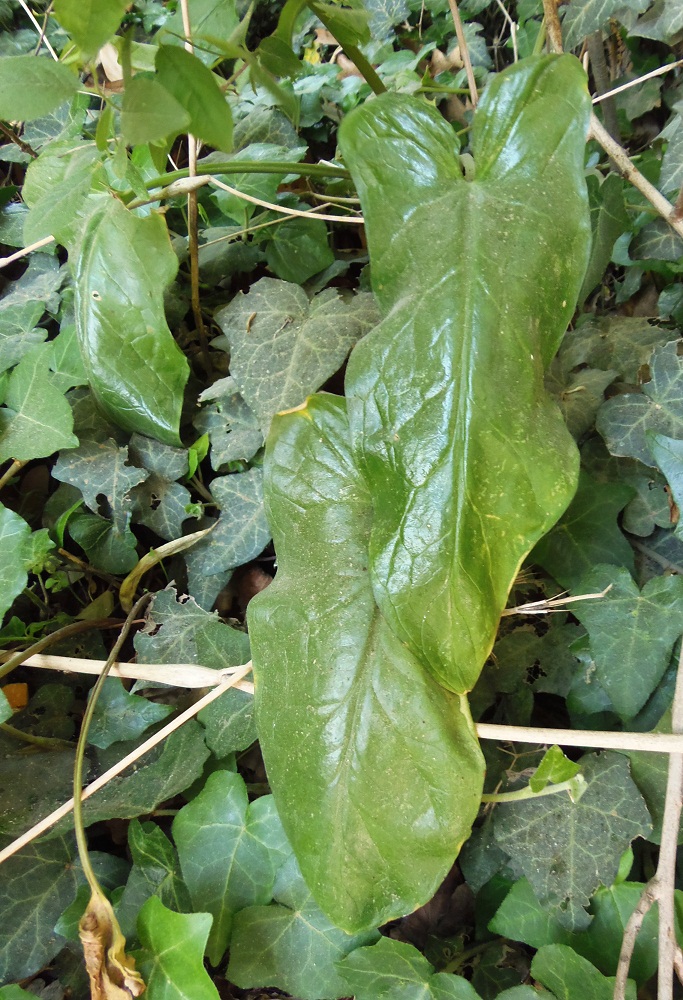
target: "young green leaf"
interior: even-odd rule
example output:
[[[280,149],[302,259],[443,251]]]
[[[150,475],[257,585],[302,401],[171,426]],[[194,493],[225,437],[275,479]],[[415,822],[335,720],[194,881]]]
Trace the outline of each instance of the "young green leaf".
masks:
[[[185,109],[189,117],[188,131],[208,145],[225,152],[230,152],[232,148],[232,114],[216,78],[197,56],[178,46],[160,45],[156,57],[157,78],[164,87]]]
[[[367,549],[372,513],[368,491],[353,462],[343,401],[334,396],[310,396],[306,407],[275,418],[268,444],[265,468],[269,522],[273,528],[279,568],[275,582],[248,605],[257,695],[257,724],[268,775],[283,824],[316,901],[336,925],[355,932],[404,914],[427,900],[446,875],[477,813],[483,778],[483,763],[465,701],[440,689],[422,665],[394,635],[377,609],[369,579]]]
[[[539,900],[565,928],[576,931],[586,928],[590,919],[584,908],[600,882],[608,886],[614,881],[622,853],[635,837],[647,835],[651,828],[649,815],[641,795],[630,777],[627,759],[618,753],[584,755],[580,763],[588,788],[576,803],[565,793],[535,799],[497,805],[494,816],[495,841],[510,855],[515,870],[526,876]]]
[[[85,56],[94,56],[116,31],[129,4],[126,0],[55,0],[54,9],[54,16],[79,47]]]
[[[163,291],[175,276],[178,265],[163,219],[155,214],[141,219],[125,209],[121,202],[112,198],[94,212],[88,220],[75,267],[77,328],[81,350],[92,390],[106,416],[125,429],[150,436],[170,445],[179,445],[178,431],[183,392],[189,373],[188,363],[174,341],[164,316]]]
[[[160,828],[151,822],[141,823],[135,818],[128,827],[128,843],[133,863],[116,910],[123,935],[129,940],[136,936],[136,918],[143,904],[153,895],[157,896],[166,907],[177,912],[186,913],[192,910],[190,896],[182,877],[177,853],[173,845]]]
[[[7,121],[30,121],[42,117],[72,97],[78,88],[78,77],[63,64],[55,61],[47,56],[19,55],[0,57],[0,119]]]
[[[610,585],[610,591],[598,600],[580,602],[572,606],[572,612],[589,632],[591,650],[599,683],[607,693],[617,713],[625,719],[633,718],[646,702],[666,671],[675,641],[683,632],[683,576],[663,576],[650,579],[640,591],[627,570],[600,564],[579,581],[577,593],[599,593]]]
[[[531,974],[560,1000],[612,1000],[614,991],[614,979],[609,979],[604,976],[589,962],[567,946],[560,944],[551,944],[540,949],[534,958],[531,968]],[[626,1000],[636,1000],[635,983],[629,979],[626,994]]]
[[[333,1000],[348,993],[348,987],[337,971],[336,963],[356,948],[373,943],[379,936],[374,929],[351,935],[336,927],[321,911],[312,898],[293,857],[281,869],[274,888],[275,905],[247,907],[235,916],[227,975],[231,982],[244,989],[267,983],[304,1000]]]
[[[0,504],[0,622],[16,597],[21,593],[27,582],[26,552],[31,534],[31,527],[14,511]]]
[[[240,775],[225,770],[211,774],[199,795],[181,809],[173,823],[173,835],[178,851],[182,870],[195,910],[210,912],[214,918],[206,947],[209,960],[215,967],[221,961],[230,939],[234,914],[246,907],[271,902],[276,873],[291,852],[275,808],[272,796],[264,796],[249,804],[245,783]]]
[[[544,755],[538,767],[529,780],[529,787],[535,793],[539,792],[550,783],[557,784],[570,779],[579,774],[581,770],[581,766],[567,758],[558,746],[554,745],[549,748]]]
[[[350,349],[379,319],[371,296],[367,293],[359,293],[349,300],[342,299],[336,289],[327,289],[309,301],[303,289],[294,284],[263,277],[252,286],[247,294],[239,294],[214,315],[225,336],[214,340],[214,345],[229,352],[232,377],[244,400],[259,418],[263,430],[267,432],[272,417],[278,412],[299,405],[339,369]]]
[[[337,964],[338,971],[349,987],[348,994],[353,994],[357,1000],[378,1000],[388,994],[395,1000],[479,1000],[478,995],[471,985],[462,977],[444,973],[435,973],[434,968],[420,952],[411,945],[382,936],[376,944],[354,950]]]
[[[528,59],[496,75],[487,87],[473,122],[474,179],[464,179],[451,129],[436,111],[405,95],[382,95],[346,116],[340,130],[340,146],[359,190],[368,234],[374,291],[385,321],[353,351],[347,373],[347,395],[354,448],[370,489],[374,509],[369,568],[374,594],[391,628],[450,691],[471,690],[492,646],[501,612],[522,559],[564,511],[575,490],[578,456],[557,407],[543,391],[543,376],[573,312],[588,257],[590,233],[583,164],[589,105],[584,73],[573,56]],[[531,220],[528,206],[544,206]]]
[[[204,967],[203,958],[206,942],[211,926],[211,917],[208,913],[180,914],[167,909],[156,896],[152,896],[143,906],[138,917],[138,934],[142,949],[135,953],[135,960],[146,983],[148,1000],[185,1000],[188,996],[195,1000],[219,1000],[219,993]]]

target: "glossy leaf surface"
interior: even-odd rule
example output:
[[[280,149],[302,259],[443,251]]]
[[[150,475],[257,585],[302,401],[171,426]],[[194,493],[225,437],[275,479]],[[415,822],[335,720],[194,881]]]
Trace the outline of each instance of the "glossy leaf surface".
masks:
[[[148,435],[170,445],[179,445],[178,430],[184,388],[189,372],[188,363],[175,343],[164,316],[163,292],[177,272],[177,258],[172,250],[165,223],[159,216],[137,217],[112,198],[96,210],[88,220],[76,264],[76,308],[78,337],[91,388],[106,416],[124,429]]]
[[[529,59],[504,71],[490,81],[473,122],[472,146],[476,169],[473,181],[463,178],[452,130],[434,110],[410,97],[384,94],[347,116],[340,130],[340,146],[360,194],[367,229],[375,295],[385,319],[352,353],[347,376],[351,432],[373,501],[370,570],[375,596],[392,629],[450,690],[460,693],[471,689],[492,646],[499,617],[522,559],[564,511],[575,490],[578,456],[557,407],[544,392],[543,375],[572,314],[588,259],[590,231],[582,161],[590,106],[580,63],[570,56]]]
[[[281,818],[312,893],[323,910],[339,926],[352,932],[406,913],[429,898],[448,871],[476,815],[483,777],[483,765],[466,704],[440,688],[390,629],[375,605],[367,569],[371,505],[368,492],[352,460],[344,401],[330,396],[313,396],[304,408],[274,418],[266,461],[268,517],[274,532],[279,569],[275,582],[249,604],[249,616],[257,695],[257,725],[269,777]]]

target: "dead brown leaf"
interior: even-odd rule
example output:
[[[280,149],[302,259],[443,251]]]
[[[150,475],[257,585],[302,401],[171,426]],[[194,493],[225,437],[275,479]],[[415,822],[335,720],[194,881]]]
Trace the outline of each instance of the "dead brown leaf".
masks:
[[[125,940],[110,903],[100,892],[93,891],[87,908],[79,924],[79,933],[84,952],[86,969],[89,975],[92,1000],[129,1000],[142,994],[145,989],[144,981],[136,970],[134,960],[125,953]]]

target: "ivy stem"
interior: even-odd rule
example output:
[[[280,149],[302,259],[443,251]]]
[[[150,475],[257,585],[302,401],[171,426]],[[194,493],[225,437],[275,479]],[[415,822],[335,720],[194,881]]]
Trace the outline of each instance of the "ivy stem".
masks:
[[[472,65],[456,0],[448,0],[452,18],[454,25],[461,57],[465,67],[472,107],[476,109],[478,101],[478,93]]]
[[[74,789],[73,804],[75,833],[79,855],[84,874],[93,893],[101,893],[100,887],[91,865],[83,820],[83,808],[82,801],[84,756],[88,740],[88,734],[98,699],[110,670],[117,661],[119,653],[136,619],[147,603],[151,600],[152,594],[145,594],[135,604],[126,619],[92,690],[84,714],[76,750],[73,785]]]
[[[28,463],[23,460],[14,460],[6,471],[2,475],[0,478],[0,490],[2,490],[7,483]]]
[[[567,791],[571,793],[577,789],[577,779],[580,775],[566,781],[555,784],[551,784],[536,792],[533,791],[530,786],[510,792],[492,793],[483,794],[480,799],[484,803],[507,803],[539,798]]]
[[[50,737],[44,737],[23,731],[7,723],[2,723],[0,726],[0,731],[20,741],[46,750],[69,749],[73,749],[73,744],[66,740]]]
[[[214,162],[206,163],[199,161],[196,168],[196,176],[252,173],[275,174],[295,174],[299,176],[318,177],[337,177],[350,180],[350,172],[344,168],[333,164],[320,163],[314,164],[291,161],[260,161],[237,160],[218,163]],[[172,182],[189,177],[189,168],[183,168],[156,176],[144,183],[147,190],[168,186]]]

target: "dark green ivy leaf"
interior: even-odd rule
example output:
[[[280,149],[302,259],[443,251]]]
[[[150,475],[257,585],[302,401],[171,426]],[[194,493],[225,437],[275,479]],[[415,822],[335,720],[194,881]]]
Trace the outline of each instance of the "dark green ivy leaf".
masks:
[[[610,562],[632,570],[634,566],[633,551],[620,529],[617,520],[618,514],[633,497],[634,488],[622,483],[597,483],[585,473],[581,471],[577,493],[565,514],[551,530],[534,548],[531,559],[540,565],[565,588],[575,590],[583,576],[597,563]]]
[[[612,454],[634,458],[649,466],[653,466],[653,458],[648,444],[647,431],[656,432],[678,439],[683,438],[683,361],[678,355],[678,341],[673,341],[654,350],[650,362],[650,380],[644,383],[640,393],[627,393],[615,396],[604,403],[598,414],[596,426]]]
[[[531,972],[534,977],[545,986],[560,1000],[612,1000],[614,991],[614,979],[609,979],[604,976],[589,962],[567,946],[560,944],[552,944],[543,947],[537,953],[532,963]],[[626,991],[626,1000],[636,1000],[635,983],[629,979]]]
[[[268,984],[304,1000],[333,1000],[348,994],[348,986],[337,971],[336,963],[355,949],[374,942],[379,936],[374,929],[351,935],[337,928],[316,906],[292,856],[277,876],[273,895],[275,902],[269,906],[251,906],[235,915],[227,977],[243,990]]]
[[[107,678],[99,695],[93,716],[89,733],[89,743],[104,750],[116,742],[137,739],[149,727],[167,717],[173,710],[172,706],[155,703],[145,698],[129,693],[119,678]]]
[[[147,478],[148,473],[129,464],[128,448],[119,446],[110,439],[104,442],[83,441],[78,448],[72,449],[60,456],[52,471],[54,478],[62,482],[68,483],[80,489],[87,506],[95,513],[100,511],[99,497],[103,496],[106,501],[105,511],[111,518],[119,531],[125,531],[131,516],[133,504],[129,491]]]
[[[572,612],[588,631],[591,651],[600,684],[608,695],[617,713],[624,719],[633,718],[646,702],[665,673],[675,641],[683,632],[683,576],[663,576],[650,579],[640,591],[627,570],[609,565],[597,565],[576,584],[576,593],[600,593],[610,585],[610,591],[600,599],[578,602],[572,606]]]
[[[141,948],[134,956],[140,972],[145,980],[150,1000],[186,1000],[190,997],[194,1000],[219,1000],[219,993],[204,967],[203,956],[211,925],[211,916],[206,913],[180,914],[166,908],[156,896],[152,896],[143,906],[138,917],[138,932]]]
[[[471,985],[462,977],[446,973],[435,973],[434,968],[420,952],[411,945],[382,936],[375,945],[355,949],[337,964],[338,971],[348,985],[348,993],[354,995],[357,1000],[379,1000],[386,996],[394,1000],[479,1000],[478,995]]]
[[[630,776],[627,758],[620,754],[608,752],[603,754],[587,754],[581,760],[581,769],[588,786],[581,798],[574,803],[565,792],[537,799],[496,805],[494,817],[495,840],[511,857],[514,868],[529,880],[539,901],[568,930],[578,931],[588,926],[590,918],[585,909],[592,894],[600,883],[611,885],[617,875],[621,854],[637,836],[647,836],[651,828],[650,818],[642,797]]]
[[[134,862],[115,912],[125,938],[130,939],[136,937],[136,920],[142,906],[152,895],[157,896],[166,907],[177,912],[191,912],[192,906],[188,890],[182,878],[178,856],[175,848],[163,831],[153,822],[142,823],[134,818],[128,826],[128,845]]]

